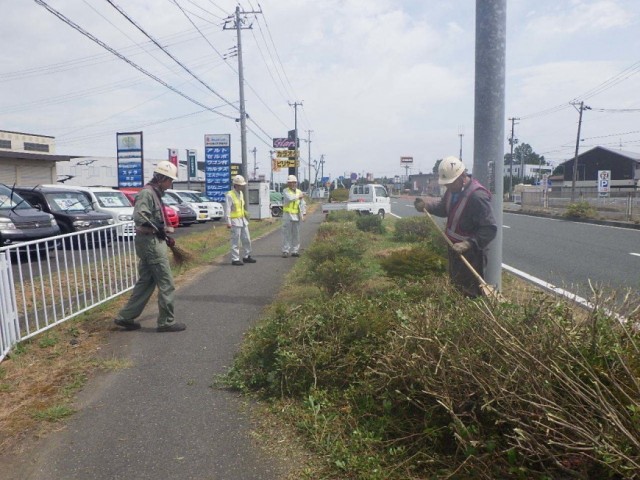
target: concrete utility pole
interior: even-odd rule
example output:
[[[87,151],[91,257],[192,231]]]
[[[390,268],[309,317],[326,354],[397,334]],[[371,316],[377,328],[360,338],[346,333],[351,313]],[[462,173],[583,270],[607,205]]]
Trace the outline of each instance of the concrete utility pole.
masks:
[[[309,182],[307,190],[310,194],[311,192],[311,134],[314,130],[307,130],[308,136],[308,141],[307,139],[308,147],[308,166],[309,178]]]
[[[273,154],[276,152],[272,150],[269,151],[270,157],[270,188],[274,190],[276,190],[274,183],[274,179],[273,175],[274,165]]]
[[[239,120],[241,129],[241,165],[242,173],[246,178],[248,175],[247,152],[246,131],[246,116],[244,90],[243,66],[242,55],[241,30],[246,29],[252,29],[252,23],[245,27],[246,15],[262,13],[262,11],[241,11],[239,6],[236,6],[234,17],[230,17],[226,20],[223,26],[223,30],[235,29],[237,36],[237,44],[238,64],[240,116]],[[248,199],[248,184],[243,189],[245,199]],[[226,27],[233,19],[233,26]]]
[[[508,118],[511,122],[511,135],[509,139],[510,147],[510,157],[509,180],[509,200],[513,202],[513,156],[514,144],[518,144],[518,139],[514,138],[514,127],[516,123],[516,120],[519,120],[519,118]]]
[[[571,198],[571,203],[575,203],[575,193],[577,177],[578,165],[578,156],[580,139],[581,131],[582,115],[584,110],[588,110],[592,107],[585,106],[583,100],[579,105],[579,118],[574,160],[572,177]],[[571,103],[575,108],[576,103]]]
[[[492,207],[497,226],[497,234],[488,251],[488,263],[485,275],[486,281],[501,290],[502,258],[503,187],[505,100],[506,4],[506,0],[476,0],[475,100],[474,131],[474,152],[473,175],[489,189],[493,182],[492,199]],[[493,164],[493,178],[489,178],[489,163]]]
[[[255,146],[253,150],[250,151],[253,153],[253,178],[254,180],[257,179],[257,171],[258,167],[257,166],[257,162],[256,157],[257,149]]]
[[[298,102],[290,103],[289,101],[289,105],[294,107],[294,134],[296,158],[295,163],[296,167],[289,167],[288,172],[289,175],[293,175],[298,176],[299,152],[299,145],[297,125],[297,107],[303,105],[302,102]]]

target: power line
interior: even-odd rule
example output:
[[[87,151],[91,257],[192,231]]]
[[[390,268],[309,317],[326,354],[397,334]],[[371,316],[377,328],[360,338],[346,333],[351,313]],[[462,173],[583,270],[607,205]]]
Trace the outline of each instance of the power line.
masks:
[[[208,90],[236,110],[238,108],[203,81],[185,65],[181,62],[160,44],[118,6],[114,4],[112,0],[106,0],[108,3],[150,40],[162,51],[181,67]]]
[[[119,58],[150,78],[195,104],[225,118],[234,119],[232,116],[221,113],[191,97],[172,86],[133,62],[84,29],[50,6],[42,0],[33,0],[38,4],[42,6],[62,21]]]

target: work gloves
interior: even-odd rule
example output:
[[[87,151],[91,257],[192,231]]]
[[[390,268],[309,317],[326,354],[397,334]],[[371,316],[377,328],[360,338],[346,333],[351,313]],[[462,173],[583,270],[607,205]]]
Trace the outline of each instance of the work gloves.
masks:
[[[417,211],[422,212],[426,210],[426,205],[423,199],[421,198],[416,198],[414,202],[414,206]]]
[[[463,254],[470,250],[472,246],[471,242],[464,240],[464,241],[452,244],[452,248],[456,253],[460,254]]]
[[[167,236],[165,236],[165,241],[168,247],[174,247],[176,243],[174,238]]]

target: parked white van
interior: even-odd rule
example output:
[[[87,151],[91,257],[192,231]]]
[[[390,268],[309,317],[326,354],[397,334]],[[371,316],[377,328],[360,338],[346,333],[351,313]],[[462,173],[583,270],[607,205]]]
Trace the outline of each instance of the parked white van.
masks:
[[[59,184],[44,186],[79,191],[83,193],[96,211],[109,214],[113,218],[115,223],[127,223],[117,228],[118,237],[133,237],[135,234],[135,227],[132,222],[133,218],[133,207],[127,197],[122,192],[106,187],[90,187]]]

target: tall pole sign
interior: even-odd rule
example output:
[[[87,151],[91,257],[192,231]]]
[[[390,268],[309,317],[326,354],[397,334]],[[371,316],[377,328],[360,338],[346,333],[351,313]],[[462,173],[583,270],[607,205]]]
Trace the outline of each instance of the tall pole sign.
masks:
[[[118,188],[127,187],[141,188],[144,184],[143,157],[143,132],[123,132],[116,134],[117,146]]]
[[[230,134],[207,134],[205,137],[205,195],[214,201],[222,203],[225,201],[225,193],[230,190],[231,186],[230,143]]]
[[[197,178],[197,161],[196,157],[197,153],[196,150],[191,149],[187,149],[186,154],[187,152],[187,170],[188,172],[187,177],[188,189],[190,189],[190,182],[191,178]]]
[[[169,148],[168,151],[168,160],[174,165],[178,168],[178,150],[173,148]]]

